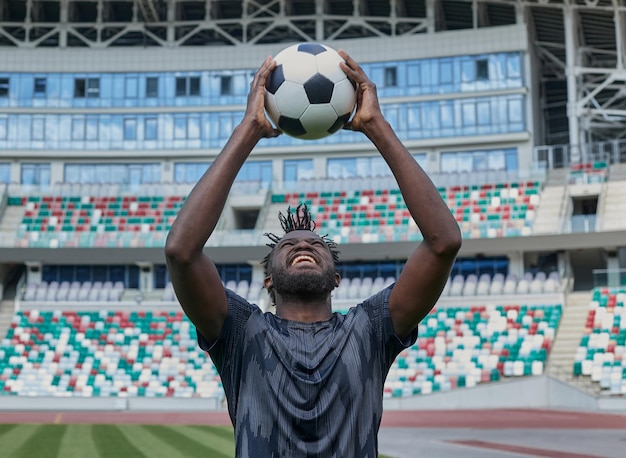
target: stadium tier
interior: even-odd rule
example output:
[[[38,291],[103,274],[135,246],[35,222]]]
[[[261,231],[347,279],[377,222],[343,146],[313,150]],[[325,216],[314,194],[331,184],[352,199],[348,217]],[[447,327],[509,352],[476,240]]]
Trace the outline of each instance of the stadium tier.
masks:
[[[181,312],[119,311],[53,311],[32,309],[15,315],[0,348],[0,390],[6,395],[39,396],[134,396],[159,397],[223,397],[223,391],[211,361],[197,346],[194,328]],[[541,375],[561,317],[561,304],[540,306],[512,305],[437,308],[430,313],[420,326],[420,335],[416,343],[399,356],[389,373],[384,392],[387,397],[409,396],[472,386],[509,377]]]
[[[92,312],[44,311],[32,310],[16,314],[0,350],[0,386],[5,394],[33,396],[72,396],[221,397],[223,393],[213,365],[202,350],[197,347],[195,332],[181,312],[147,312],[102,311]]]
[[[272,203],[284,203],[295,206],[304,201],[318,217],[322,227],[339,242],[378,242],[419,239],[419,232],[413,221],[398,189],[366,189],[351,191],[294,193],[272,194]],[[542,183],[535,181],[530,182],[494,183],[466,186],[454,186],[439,188],[440,194],[456,217],[465,238],[500,237],[527,235],[531,234],[535,207],[539,203]]]
[[[485,273],[479,275],[473,274],[455,274],[449,278],[442,292],[442,297],[471,297],[533,295],[562,293],[564,285],[557,272],[539,272],[535,274],[527,272],[520,278],[513,274],[497,273],[493,275]],[[124,288],[123,282],[99,281],[72,282],[57,280],[26,283],[20,302],[28,307],[32,307],[39,303],[81,304],[92,303],[99,307],[106,307],[107,302],[123,302],[127,304],[134,304],[137,290]],[[349,301],[360,300],[374,294],[395,281],[395,277],[365,277],[342,278],[338,287],[332,297],[338,301]],[[258,281],[238,280],[225,281],[225,286],[255,304],[261,304],[265,299],[266,294],[262,284]],[[171,281],[157,294],[158,301],[178,306]]]
[[[416,344],[399,355],[387,379],[384,392],[387,397],[409,396],[449,390],[459,387],[472,387],[478,384],[499,380],[503,377],[517,377],[543,374],[545,364],[558,327],[562,309],[560,305],[531,306],[519,305],[498,306],[447,307],[434,309],[424,320],[420,326],[420,336]]]
[[[97,281],[93,282],[89,281],[81,282],[75,281],[49,282],[43,281],[38,283],[33,282],[26,284],[22,299],[26,302],[78,302],[82,303],[89,302],[115,302],[121,300],[125,288],[123,282],[117,280],[114,284],[112,281]]]
[[[143,246],[164,245],[164,233],[168,231],[184,201],[183,196],[113,196],[95,197],[82,195],[66,196],[34,196],[9,196],[8,201],[9,206],[23,207],[24,211],[16,236],[16,246],[29,246],[70,247]]]
[[[15,245],[21,247],[105,247],[162,246],[167,232],[185,200],[185,196],[100,196],[78,195],[67,196],[49,195],[10,196],[6,204],[23,209],[23,215],[17,231]],[[407,240],[419,240],[421,236],[398,189],[385,188],[330,192],[316,191],[301,193],[270,193],[271,203],[295,206],[303,202],[310,207],[320,228],[326,231],[337,242],[387,242]],[[537,181],[439,187],[440,194],[454,214],[466,238],[505,237],[531,234],[536,208],[540,200],[542,183]]]
[[[574,367],[574,375],[588,377],[606,393],[612,395],[626,395],[626,288],[599,288],[594,290],[587,315],[585,333],[576,352]]]

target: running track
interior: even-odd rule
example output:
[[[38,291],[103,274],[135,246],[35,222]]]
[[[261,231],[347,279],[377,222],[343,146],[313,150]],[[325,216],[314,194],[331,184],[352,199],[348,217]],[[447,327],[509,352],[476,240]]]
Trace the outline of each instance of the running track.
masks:
[[[626,414],[594,413],[573,411],[517,409],[484,409],[486,410],[386,411],[383,416],[381,427],[386,428],[402,427],[411,428],[433,428],[518,429],[626,429]],[[119,412],[84,412],[72,411],[62,412],[0,411],[0,423],[47,423],[70,424],[83,423],[116,424],[178,424],[231,425],[227,412],[154,412],[150,411],[134,412],[123,411]]]

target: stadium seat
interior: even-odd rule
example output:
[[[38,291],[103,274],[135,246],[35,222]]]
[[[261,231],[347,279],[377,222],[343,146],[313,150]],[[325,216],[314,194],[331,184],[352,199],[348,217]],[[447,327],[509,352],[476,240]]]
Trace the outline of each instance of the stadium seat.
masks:
[[[589,377],[591,381],[597,384],[602,391],[611,394],[619,395],[623,394],[626,383],[626,289],[620,287],[616,288],[597,288],[593,290],[585,326],[585,334],[581,340],[576,352],[573,370],[575,376]]]
[[[108,312],[104,310],[96,312],[30,311],[15,314],[10,329],[0,348],[3,357],[0,363],[0,374],[4,374],[4,393],[28,396],[92,396],[199,397],[215,397],[221,400],[223,393],[215,369],[205,353],[198,350],[193,327],[181,312]]]
[[[385,397],[400,397],[408,394],[427,394],[436,391],[475,386],[479,384],[497,381],[502,377],[515,377],[539,375],[543,373],[545,363],[560,321],[562,306],[558,305],[532,306],[520,305],[455,307],[435,308],[421,323],[417,342],[410,348],[401,352],[389,374],[384,393]]]

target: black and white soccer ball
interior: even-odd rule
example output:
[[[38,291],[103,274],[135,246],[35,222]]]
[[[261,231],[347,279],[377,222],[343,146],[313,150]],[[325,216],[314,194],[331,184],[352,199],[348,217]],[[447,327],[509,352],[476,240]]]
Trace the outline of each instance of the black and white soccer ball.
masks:
[[[323,44],[306,42],[285,48],[274,57],[277,65],[268,78],[265,87],[265,108],[269,117],[276,126],[286,134],[296,138],[309,140],[318,139],[331,135],[341,129],[349,119],[354,109],[356,101],[356,93],[355,86],[338,64],[344,60],[335,50]]]

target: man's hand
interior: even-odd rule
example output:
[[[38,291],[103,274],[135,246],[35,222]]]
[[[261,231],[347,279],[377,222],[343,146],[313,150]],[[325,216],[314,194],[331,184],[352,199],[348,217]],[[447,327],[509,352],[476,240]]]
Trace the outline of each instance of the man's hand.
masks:
[[[266,116],[264,103],[265,97],[265,84],[268,77],[277,64],[270,55],[264,62],[256,73],[250,86],[250,91],[248,95],[246,112],[245,113],[243,123],[249,122],[254,129],[258,129],[261,138],[269,138],[276,137],[281,134],[280,130],[275,128]]]
[[[345,129],[367,133],[367,129],[374,126],[377,122],[383,120],[383,116],[380,107],[377,94],[376,86],[367,76],[358,63],[343,50],[339,48],[338,52],[345,61],[340,63],[340,67],[355,84],[357,89],[357,108],[355,113],[351,120],[347,122],[343,129]]]

